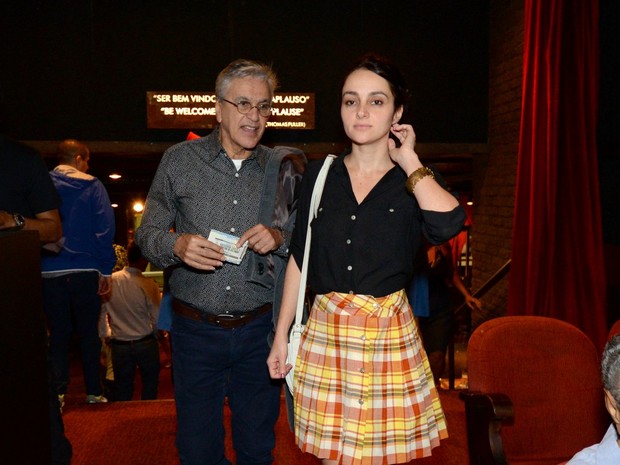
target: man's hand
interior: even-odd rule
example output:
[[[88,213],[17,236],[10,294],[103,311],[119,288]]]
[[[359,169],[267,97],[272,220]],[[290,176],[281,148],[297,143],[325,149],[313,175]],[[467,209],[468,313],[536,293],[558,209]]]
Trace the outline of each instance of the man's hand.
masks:
[[[99,279],[98,295],[103,296],[105,296],[111,292],[111,277],[107,276],[109,277],[100,276]]]
[[[191,267],[202,270],[212,271],[223,265],[224,258],[224,251],[222,247],[199,235],[183,234],[175,242],[173,250],[174,254]]]
[[[257,224],[246,231],[241,237],[237,243],[237,247],[241,247],[247,239],[248,243],[248,247],[258,254],[266,254],[274,250],[276,250],[285,242],[282,234],[279,230],[270,228],[262,224]]]

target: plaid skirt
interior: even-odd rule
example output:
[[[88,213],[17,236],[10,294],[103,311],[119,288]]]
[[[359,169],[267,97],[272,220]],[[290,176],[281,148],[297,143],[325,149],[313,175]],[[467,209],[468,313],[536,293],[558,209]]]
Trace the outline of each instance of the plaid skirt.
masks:
[[[408,462],[413,459],[431,455],[431,449],[439,445],[440,440],[448,437],[445,419],[428,361],[405,292],[402,290],[381,298],[364,295],[333,293],[316,296],[306,330],[303,335],[295,369],[295,437],[300,449],[323,459],[336,460],[343,465],[383,465]]]

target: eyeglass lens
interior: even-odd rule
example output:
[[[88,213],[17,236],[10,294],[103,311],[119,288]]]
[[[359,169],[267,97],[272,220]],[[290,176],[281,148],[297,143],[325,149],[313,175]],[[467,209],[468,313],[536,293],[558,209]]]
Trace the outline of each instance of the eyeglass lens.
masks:
[[[257,105],[253,105],[247,101],[242,101],[238,103],[233,102],[226,99],[222,99],[225,101],[235,106],[239,112],[239,113],[244,114],[250,112],[253,108],[257,108],[260,115],[264,117],[271,115],[271,105],[267,103],[261,103]]]

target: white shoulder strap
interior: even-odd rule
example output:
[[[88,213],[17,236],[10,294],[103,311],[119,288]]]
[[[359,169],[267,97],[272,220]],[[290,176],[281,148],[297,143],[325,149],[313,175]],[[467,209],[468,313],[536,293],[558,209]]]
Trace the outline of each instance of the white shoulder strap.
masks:
[[[324,162],[315,182],[311,199],[305,245],[299,287],[295,325],[300,325],[302,321],[304,304],[306,292],[306,285],[311,237],[311,227],[312,219],[317,216],[319,206],[326,178],[331,164],[337,156],[329,154],[325,159]]]

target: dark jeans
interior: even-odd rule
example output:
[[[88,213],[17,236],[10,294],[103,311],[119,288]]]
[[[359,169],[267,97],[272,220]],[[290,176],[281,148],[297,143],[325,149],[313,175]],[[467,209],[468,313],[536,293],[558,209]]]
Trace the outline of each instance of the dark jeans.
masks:
[[[452,309],[449,305],[446,310],[436,314],[432,313],[429,317],[418,317],[418,323],[419,329],[423,340],[425,351],[429,354],[433,352],[442,352],[445,354],[450,341],[454,333],[455,325],[455,317]]]
[[[74,326],[79,337],[86,390],[86,394],[101,395],[102,391],[100,380],[100,364],[101,342],[98,333],[98,322],[101,306],[101,300],[98,294],[99,276],[97,272],[77,272],[55,278],[43,278],[44,296],[44,305],[50,331],[50,355],[56,391],[60,394],[65,394],[70,380],[69,359],[69,345]]]
[[[182,465],[230,465],[224,454],[224,441],[223,408],[226,395],[232,414],[232,435],[238,465],[267,465],[273,462],[272,450],[275,446],[275,424],[279,415],[281,382],[270,380],[266,362],[269,351],[267,337],[272,328],[272,316],[270,311],[246,325],[235,329],[225,329],[204,322],[196,321],[174,314],[171,328],[173,366],[175,370],[174,386],[177,414],[177,446]]]
[[[61,415],[59,399],[56,391],[52,383],[52,375],[51,364],[48,359],[48,388],[51,444],[52,461],[52,465],[69,465],[72,457],[72,446],[65,434],[64,423]]]
[[[157,398],[160,367],[158,340],[154,337],[137,342],[121,343],[110,341],[114,379],[114,401],[127,401],[132,400],[133,396],[136,366],[140,371],[142,385],[141,400],[153,400]]]

